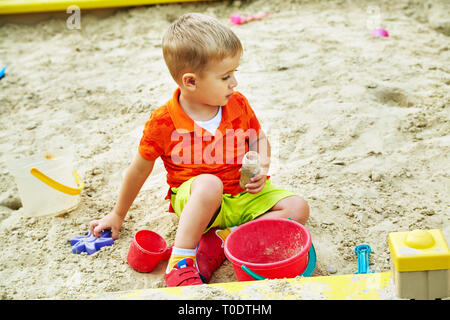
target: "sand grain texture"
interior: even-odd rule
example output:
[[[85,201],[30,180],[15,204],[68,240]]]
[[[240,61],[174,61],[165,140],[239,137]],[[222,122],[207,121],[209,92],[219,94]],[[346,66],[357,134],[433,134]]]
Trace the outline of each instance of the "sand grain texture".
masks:
[[[160,41],[162,34],[172,21],[185,12],[196,11],[214,15],[226,24],[232,13],[250,14],[268,12],[272,15],[264,20],[233,28],[243,42],[245,53],[238,72],[239,90],[247,96],[272,144],[274,158],[270,173],[274,184],[292,190],[308,200],[312,214],[306,226],[310,230],[318,258],[317,275],[327,275],[328,266],[333,265],[339,275],[357,272],[355,245],[366,243],[372,247],[371,268],[376,271],[389,271],[390,261],[387,239],[388,232],[438,228],[450,239],[449,214],[450,169],[449,60],[448,16],[443,9],[447,1],[379,1],[375,2],[285,1],[269,2],[253,1],[163,5],[118,10],[112,15],[100,17],[82,12],[81,30],[68,30],[64,19],[52,19],[29,24],[6,23],[0,26],[0,62],[8,66],[6,77],[0,80],[0,278],[0,299],[81,299],[85,294],[165,287],[163,262],[150,274],[139,273],[128,267],[126,257],[132,237],[138,230],[146,228],[158,232],[172,245],[178,219],[167,211],[165,172],[160,160],[132,206],[116,243],[91,256],[72,254],[68,239],[86,233],[90,220],[103,216],[113,208],[124,171],[134,156],[143,126],[152,111],[170,98],[175,87],[162,58]],[[5,164],[7,156],[13,154],[27,156],[63,146],[74,148],[74,166],[85,182],[81,205],[74,211],[61,217],[25,218],[15,183]],[[378,18],[368,6],[379,6],[382,27],[389,31],[390,38],[372,38],[368,25]],[[236,281],[230,261],[226,261],[212,278],[212,283]],[[221,298],[218,290],[204,298]],[[300,296],[310,297],[304,290]]]

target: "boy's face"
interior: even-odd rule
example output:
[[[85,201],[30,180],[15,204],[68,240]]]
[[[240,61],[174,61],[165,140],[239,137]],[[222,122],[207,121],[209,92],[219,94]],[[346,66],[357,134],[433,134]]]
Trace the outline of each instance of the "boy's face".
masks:
[[[198,103],[209,106],[214,106],[214,107],[226,105],[234,90],[237,85],[237,81],[234,74],[240,62],[240,54],[233,57],[228,57],[220,61],[210,62],[201,75],[196,77],[195,86],[195,96]]]

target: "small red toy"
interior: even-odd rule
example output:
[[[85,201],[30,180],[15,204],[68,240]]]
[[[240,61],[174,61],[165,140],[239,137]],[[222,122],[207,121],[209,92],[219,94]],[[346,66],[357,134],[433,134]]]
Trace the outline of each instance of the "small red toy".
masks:
[[[149,230],[140,230],[135,235],[131,243],[127,257],[128,264],[134,269],[140,272],[151,272],[161,260],[166,260],[170,258],[172,247],[168,248],[165,239],[157,233]]]

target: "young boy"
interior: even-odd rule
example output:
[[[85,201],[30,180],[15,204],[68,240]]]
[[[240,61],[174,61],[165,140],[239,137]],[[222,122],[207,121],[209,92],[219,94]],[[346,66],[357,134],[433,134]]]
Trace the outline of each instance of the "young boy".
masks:
[[[180,217],[171,256],[169,260],[165,276],[167,286],[195,285],[209,282],[212,274],[225,259],[223,248],[224,241],[233,228],[253,219],[275,217],[291,218],[305,225],[310,214],[307,202],[290,191],[274,187],[267,176],[270,163],[270,146],[257,118],[245,97],[234,89],[237,85],[235,75],[243,50],[241,42],[233,32],[214,18],[200,14],[193,13],[183,15],[168,28],[162,40],[163,56],[170,72],[178,86],[170,101],[153,111],[145,126],[137,154],[127,171],[115,206],[112,212],[101,219],[90,222],[90,231],[98,237],[103,229],[111,229],[113,238],[117,239],[123,220],[143,184],[152,171],[155,160],[160,156],[167,171],[167,182],[170,186],[166,199],[170,199],[169,211],[174,212]],[[260,153],[261,171],[242,189],[239,184],[242,159],[245,153],[252,150]]]

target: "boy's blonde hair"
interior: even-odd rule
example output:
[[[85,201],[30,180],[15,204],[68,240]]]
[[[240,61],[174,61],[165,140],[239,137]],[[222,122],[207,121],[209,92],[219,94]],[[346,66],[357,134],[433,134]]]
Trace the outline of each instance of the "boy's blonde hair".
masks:
[[[243,50],[242,45],[239,39],[232,30],[221,23],[215,18],[199,13],[189,13],[183,15],[173,22],[165,33],[162,40],[162,46],[164,59],[173,78],[178,83],[181,79],[182,74],[186,72],[195,72],[201,75],[208,63],[215,60],[219,61],[227,57],[233,57],[237,54],[242,54]]]

